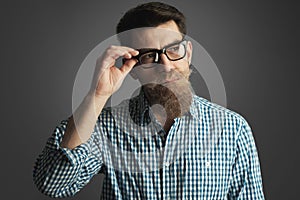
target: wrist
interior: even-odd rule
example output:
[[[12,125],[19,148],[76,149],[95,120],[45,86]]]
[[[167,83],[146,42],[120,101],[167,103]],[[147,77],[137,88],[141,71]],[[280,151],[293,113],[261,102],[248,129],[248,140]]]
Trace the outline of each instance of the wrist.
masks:
[[[100,114],[101,111],[104,106],[110,97],[110,95],[96,95],[95,92],[89,92],[86,96],[84,100],[87,104],[92,105],[93,105],[95,110],[97,114]]]
[[[102,102],[105,101],[105,102],[109,99],[111,95],[96,94],[96,92],[94,91],[89,91],[85,98],[89,99],[90,100],[98,102]]]

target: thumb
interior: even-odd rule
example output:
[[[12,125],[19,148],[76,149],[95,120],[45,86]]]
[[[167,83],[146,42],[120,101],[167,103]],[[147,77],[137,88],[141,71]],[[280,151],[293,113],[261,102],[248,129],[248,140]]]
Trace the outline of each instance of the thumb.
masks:
[[[120,69],[120,72],[121,70],[124,75],[125,75],[129,73],[137,62],[139,62],[135,59],[128,59],[130,60],[126,60],[126,61]]]

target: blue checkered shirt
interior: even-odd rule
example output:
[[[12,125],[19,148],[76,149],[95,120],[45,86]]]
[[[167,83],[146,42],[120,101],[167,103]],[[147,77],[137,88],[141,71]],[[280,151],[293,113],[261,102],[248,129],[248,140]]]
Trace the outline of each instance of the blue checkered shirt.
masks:
[[[33,173],[34,181],[38,189],[43,193],[52,197],[65,197],[74,195],[90,181],[93,176],[99,173],[105,173],[101,199],[185,199],[214,200],[237,199],[257,200],[264,199],[259,161],[254,139],[250,128],[246,121],[239,114],[217,105],[195,95],[189,112],[180,118],[176,118],[168,133],[166,133],[153,115],[151,108],[143,94],[141,94],[112,108],[105,108],[99,116],[93,133],[88,141],[72,150],[60,147],[60,143],[67,126],[67,120],[62,121],[56,128],[36,162]]]

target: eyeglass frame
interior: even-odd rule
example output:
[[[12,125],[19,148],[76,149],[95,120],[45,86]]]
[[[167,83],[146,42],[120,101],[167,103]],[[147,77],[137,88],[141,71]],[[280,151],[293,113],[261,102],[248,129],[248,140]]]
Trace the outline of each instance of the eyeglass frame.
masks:
[[[184,42],[187,42],[187,40],[183,39],[182,40],[178,42],[174,42],[168,45],[161,49],[150,49],[152,48],[146,49],[148,48],[142,49],[135,49],[140,52],[139,53],[137,56],[132,56],[132,58],[137,60],[138,61],[136,65],[133,67],[136,67],[142,65],[143,65],[140,60],[141,56],[145,55],[147,53],[151,52],[155,52],[157,57],[155,58],[154,62],[150,63],[148,63],[146,64],[159,63],[160,59],[161,59],[160,56],[161,54],[165,54],[167,58],[171,61],[175,61],[183,59],[186,55],[187,51],[187,45],[185,44],[183,44],[184,48],[185,51],[183,56],[179,58],[174,59],[170,59],[166,52],[167,52],[166,49],[177,44],[180,44]],[[124,62],[128,59],[123,59],[123,63],[126,63]],[[144,52],[140,53],[142,50],[146,50]],[[152,67],[148,67],[146,68],[150,68]]]

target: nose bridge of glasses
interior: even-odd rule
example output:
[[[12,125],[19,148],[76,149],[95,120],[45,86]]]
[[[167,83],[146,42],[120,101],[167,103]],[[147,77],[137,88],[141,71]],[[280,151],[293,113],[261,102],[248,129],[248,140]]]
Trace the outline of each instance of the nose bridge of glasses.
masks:
[[[166,54],[166,50],[164,47],[163,49],[157,50],[156,51],[156,55],[155,62],[157,63],[161,62],[162,59],[161,58],[162,54]]]
[[[152,62],[155,63],[160,63],[161,61],[161,55],[164,54],[166,55],[166,50],[165,48],[163,49],[154,49],[145,53],[146,54],[141,54],[140,58],[144,56],[143,55],[147,54],[151,54],[153,55],[154,53],[154,58]]]
[[[138,49],[138,50],[140,53],[136,56],[132,57],[138,60],[139,64],[144,64],[149,63],[150,60],[148,59],[149,60],[144,63],[146,61],[144,60],[143,59],[147,58],[148,55],[152,55],[152,59],[152,63],[161,63],[162,61],[162,53],[163,55],[164,53],[168,61],[178,60],[178,58],[175,58],[175,60],[172,56],[168,55],[168,53],[167,49],[171,47],[169,46],[166,47],[161,49]],[[167,62],[165,61],[163,61],[163,62]]]

